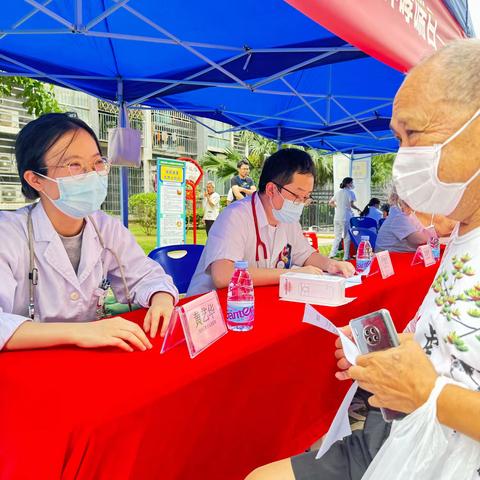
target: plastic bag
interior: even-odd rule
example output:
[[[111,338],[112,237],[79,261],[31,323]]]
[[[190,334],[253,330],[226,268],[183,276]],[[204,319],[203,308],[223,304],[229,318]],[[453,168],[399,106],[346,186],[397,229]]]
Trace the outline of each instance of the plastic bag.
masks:
[[[479,478],[478,470],[480,466],[480,443],[439,423],[437,417],[437,399],[441,391],[447,383],[457,383],[447,377],[438,377],[434,388],[427,402],[402,420],[393,422],[391,433],[389,437],[375,457],[361,480],[454,480],[470,480]]]
[[[135,129],[118,127],[109,130],[108,135],[108,153],[109,161],[114,165],[133,167],[139,167],[141,164],[141,132]]]

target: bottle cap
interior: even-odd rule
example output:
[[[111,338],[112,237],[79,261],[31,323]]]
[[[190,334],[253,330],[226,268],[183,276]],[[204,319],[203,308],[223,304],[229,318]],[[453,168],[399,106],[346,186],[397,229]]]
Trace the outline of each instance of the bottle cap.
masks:
[[[362,235],[361,237],[361,241],[369,241],[369,236],[365,235]]]
[[[235,261],[234,266],[237,269],[247,269],[248,265],[248,262],[246,261]]]

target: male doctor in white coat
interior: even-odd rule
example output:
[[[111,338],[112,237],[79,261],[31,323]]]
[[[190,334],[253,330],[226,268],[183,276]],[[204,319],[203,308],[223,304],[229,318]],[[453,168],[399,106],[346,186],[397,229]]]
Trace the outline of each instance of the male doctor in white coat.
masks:
[[[27,198],[40,201],[14,212],[3,212],[0,216],[0,350],[12,350],[70,344],[86,348],[112,346],[128,351],[148,349],[152,346],[146,334],[156,336],[159,326],[165,332],[174,305],[179,296],[170,276],[166,275],[162,267],[146,256],[131,234],[119,221],[99,211],[107,192],[109,165],[107,160],[101,157],[98,141],[93,131],[82,121],[64,114],[47,114],[27,124],[18,135],[16,143],[16,158],[23,191]],[[120,302],[130,302],[148,308],[142,328],[133,322],[120,318],[102,319],[105,296],[110,285]]]
[[[312,203],[311,194],[314,187],[315,167],[309,154],[298,149],[281,149],[266,160],[260,177],[258,193],[232,204],[222,212],[210,231],[208,240],[187,293],[188,296],[204,293],[212,289],[226,287],[233,273],[235,261],[244,260],[248,261],[248,269],[255,286],[278,284],[280,275],[287,269],[295,269],[306,273],[319,274],[323,272],[343,275],[347,277],[354,275],[354,268],[350,263],[333,260],[322,255],[312,248],[303,235],[299,221],[304,207]]]

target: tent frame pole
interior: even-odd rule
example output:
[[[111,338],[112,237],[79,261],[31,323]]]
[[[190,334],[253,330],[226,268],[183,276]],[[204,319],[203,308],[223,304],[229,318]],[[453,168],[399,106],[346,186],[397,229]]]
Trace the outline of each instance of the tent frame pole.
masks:
[[[350,118],[369,134],[370,136],[376,140],[377,140],[377,137],[354,116],[337,100],[333,97],[332,96],[332,101],[343,111],[347,114],[349,118]]]
[[[303,104],[316,116],[325,124],[323,125],[328,125],[328,121],[296,90],[286,79],[282,77],[280,80],[288,87]]]
[[[128,196],[129,188],[128,167],[122,166],[120,168],[120,207],[121,219],[124,226],[128,228],[129,219],[128,218]],[[128,119],[124,97],[123,82],[120,78],[117,82],[117,96],[119,111],[119,126],[123,128],[127,127]]]

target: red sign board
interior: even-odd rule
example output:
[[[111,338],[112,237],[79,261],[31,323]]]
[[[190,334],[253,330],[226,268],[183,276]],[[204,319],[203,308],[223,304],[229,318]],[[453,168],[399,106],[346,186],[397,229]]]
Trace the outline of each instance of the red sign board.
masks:
[[[440,0],[286,0],[289,4],[339,37],[357,47],[369,55],[402,72],[407,72],[421,60],[451,41],[465,37],[463,30],[445,6]]]
[[[186,163],[186,185],[187,183],[186,199],[192,202],[193,224],[193,243],[196,244],[197,242],[197,235],[196,214],[197,210],[196,199],[196,188],[199,184],[203,176],[203,170],[199,164],[195,159],[188,157],[181,157],[177,159]]]

